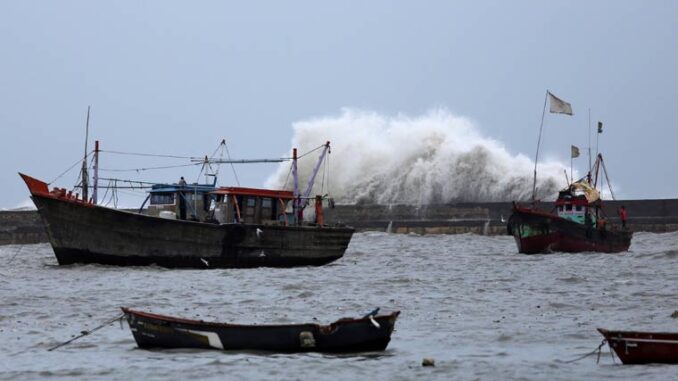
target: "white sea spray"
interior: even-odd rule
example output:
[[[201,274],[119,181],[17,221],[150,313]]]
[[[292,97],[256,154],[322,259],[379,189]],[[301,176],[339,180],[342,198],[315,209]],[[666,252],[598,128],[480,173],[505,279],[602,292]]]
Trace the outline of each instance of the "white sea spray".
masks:
[[[526,200],[531,198],[534,162],[523,154],[512,154],[501,142],[484,136],[468,118],[456,116],[446,109],[436,109],[415,117],[404,115],[389,116],[373,112],[344,108],[339,115],[313,118],[294,123],[292,146],[298,148],[300,153],[306,152],[329,140],[332,147],[327,175],[330,180],[323,185],[319,174],[312,194],[329,194],[340,203],[413,204],[419,205],[440,203]],[[538,169],[538,198],[554,199],[558,189],[564,186],[564,164],[550,161],[540,163]],[[267,187],[290,189],[292,182],[289,176],[289,164],[285,163],[267,180]],[[302,190],[318,157],[315,153],[299,161],[299,177]]]

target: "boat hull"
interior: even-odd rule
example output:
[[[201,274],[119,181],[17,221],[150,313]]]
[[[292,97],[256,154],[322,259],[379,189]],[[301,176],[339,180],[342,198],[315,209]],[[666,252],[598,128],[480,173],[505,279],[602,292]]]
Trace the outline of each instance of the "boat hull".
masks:
[[[316,265],[324,265],[342,257],[348,245],[354,230],[348,227],[330,227],[257,225],[251,224],[215,224],[191,221],[166,219],[40,195],[33,194],[32,198],[44,225],[59,264],[92,263],[126,266],[156,265],[171,268],[207,268],[286,267]]]
[[[122,308],[138,346],[145,349],[158,348],[187,348],[233,350],[254,350],[291,353],[296,352],[312,352],[343,353],[385,350],[390,340],[399,311],[386,315],[356,319],[342,319],[326,326],[315,324],[270,325],[243,325],[207,322],[183,319],[130,310]]]
[[[648,364],[653,363],[678,364],[678,333],[636,332],[638,331],[611,331],[599,328],[598,330],[606,339],[609,345],[617,355],[623,364]]]
[[[627,251],[631,243],[632,232],[625,230],[611,230],[601,231],[594,228],[538,210],[520,207],[515,207],[507,225],[508,233],[514,237],[520,253],[531,254],[558,252],[568,252],[572,253],[585,252],[593,252],[616,253]]]

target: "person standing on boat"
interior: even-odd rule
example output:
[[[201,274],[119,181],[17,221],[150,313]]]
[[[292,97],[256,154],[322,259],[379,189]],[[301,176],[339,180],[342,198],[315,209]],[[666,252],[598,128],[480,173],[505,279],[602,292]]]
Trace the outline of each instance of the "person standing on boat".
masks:
[[[179,179],[178,185],[183,187],[184,186],[187,184],[183,176]]]
[[[620,217],[622,225],[622,228],[626,229],[627,227],[627,223],[626,225],[628,215],[624,205],[622,205],[619,210],[618,213]]]

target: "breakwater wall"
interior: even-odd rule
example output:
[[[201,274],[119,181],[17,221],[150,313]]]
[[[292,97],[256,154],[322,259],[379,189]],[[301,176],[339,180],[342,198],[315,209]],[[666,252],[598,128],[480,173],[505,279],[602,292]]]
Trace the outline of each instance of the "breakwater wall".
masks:
[[[416,206],[410,205],[339,205],[329,212],[330,221],[344,223],[355,227],[359,231],[389,231],[395,233],[440,234],[451,234],[470,233],[490,235],[506,234],[506,222],[512,211],[512,202],[490,202],[486,203],[466,203]],[[631,200],[605,201],[604,206],[610,224],[620,224],[617,211],[623,204],[629,213],[628,224],[633,231],[664,232],[678,230],[678,199],[657,199],[653,200]],[[543,202],[541,208],[548,211],[554,207],[553,202]]]
[[[27,244],[47,242],[47,236],[44,227],[40,218],[36,211],[0,211],[0,245],[17,244]]]
[[[334,208],[326,210],[326,221],[342,223],[355,227],[359,231],[388,231],[396,233],[439,234],[456,234],[471,233],[489,235],[497,235],[506,234],[506,221],[511,214],[512,202],[495,202],[491,203],[465,203],[415,206],[411,205],[338,205]],[[653,200],[635,200],[605,201],[605,207],[611,224],[620,224],[616,211],[621,205],[625,206],[629,214],[629,227],[634,231],[661,232],[678,231],[678,199],[657,199]],[[15,244],[26,244],[48,242],[45,230],[36,211],[0,211],[0,245]],[[553,203],[546,202],[541,205],[544,210],[553,209]]]

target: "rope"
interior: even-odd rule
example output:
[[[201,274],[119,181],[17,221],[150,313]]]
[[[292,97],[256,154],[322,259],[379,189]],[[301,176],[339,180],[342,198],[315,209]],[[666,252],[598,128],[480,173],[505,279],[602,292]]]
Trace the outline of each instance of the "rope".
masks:
[[[611,186],[611,182],[609,180],[608,174],[606,169],[605,164],[601,156],[601,162],[606,181],[611,194],[613,200],[616,200],[616,198],[613,191]]]
[[[48,351],[52,351],[56,349],[71,343],[100,329],[116,321],[121,320],[124,318],[125,314],[121,314],[115,318],[108,321],[107,321],[99,326],[92,329],[88,331],[82,331],[82,334],[71,339],[67,341],[52,347],[48,349]]]
[[[122,155],[138,156],[151,157],[172,158],[179,159],[188,159],[195,160],[202,159],[201,157],[185,156],[171,155],[155,154],[141,153],[127,152],[117,151],[103,150],[98,151],[103,152]]]
[[[50,185],[62,177],[71,170],[77,165],[81,163],[82,159],[78,159],[75,163],[51,181],[46,184],[49,185]],[[86,155],[88,156],[93,152],[91,152]]]
[[[564,362],[567,363],[573,363],[583,359],[597,353],[598,354],[597,359],[597,363],[599,362],[601,350],[603,346],[607,343],[607,339],[603,339],[599,346],[594,350],[579,357],[572,360],[566,361]]]
[[[239,180],[234,166],[232,162],[231,165],[235,180],[237,185],[240,186]],[[225,150],[229,161],[232,161],[230,154],[230,152],[226,144],[224,144]]]
[[[7,265],[11,264],[12,262],[18,254],[22,251],[23,245],[20,245],[19,247],[14,254],[7,263]]]
[[[312,150],[298,156],[297,159],[301,159],[303,157],[316,151],[325,147],[325,144],[323,144],[313,149]]]
[[[99,171],[112,172],[136,172],[152,170],[167,169],[194,166],[200,165],[203,163],[192,163],[188,164],[169,166],[147,167],[142,168],[120,169],[108,169],[100,168]]]

